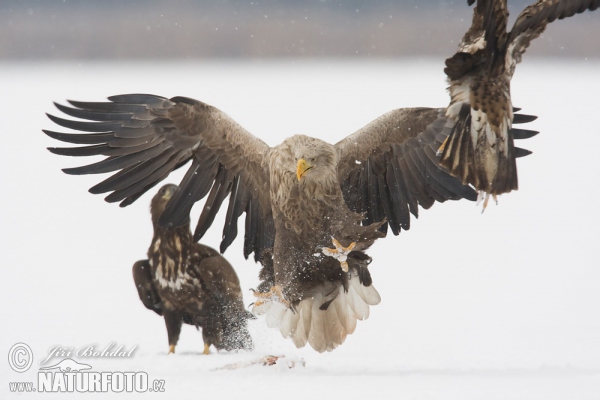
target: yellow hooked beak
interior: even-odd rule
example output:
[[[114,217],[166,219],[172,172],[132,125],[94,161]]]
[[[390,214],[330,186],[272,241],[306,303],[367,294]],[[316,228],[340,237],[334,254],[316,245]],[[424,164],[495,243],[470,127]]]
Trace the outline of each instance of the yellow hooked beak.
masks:
[[[313,166],[303,159],[299,159],[297,165],[297,169],[296,171],[298,180],[300,180],[303,176],[309,169],[313,168]]]
[[[164,193],[162,197],[166,200],[170,200],[171,198],[174,194],[177,188],[176,186],[172,185],[170,186],[166,186],[168,187],[164,188]]]

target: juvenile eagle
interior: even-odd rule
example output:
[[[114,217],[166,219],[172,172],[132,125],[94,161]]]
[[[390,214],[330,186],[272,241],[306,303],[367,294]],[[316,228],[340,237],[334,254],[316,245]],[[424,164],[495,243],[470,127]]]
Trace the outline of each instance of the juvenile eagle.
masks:
[[[158,220],[167,203],[177,189],[177,185],[164,185],[151,201],[151,211],[154,233],[151,246],[148,250],[148,259],[136,262],[133,267],[133,277],[141,302],[149,309],[164,317],[168,335],[169,352],[174,354],[183,322],[202,328],[204,344],[204,354],[209,354],[209,349],[212,344],[218,349],[232,350],[253,348],[252,340],[247,329],[247,318],[252,315],[244,308],[239,280],[232,266],[214,249],[194,242],[189,226],[189,222],[179,227],[162,227],[158,225]]]
[[[471,184],[485,196],[485,206],[489,197],[518,189],[517,169],[515,159],[531,152],[514,147],[513,139],[529,138],[537,132],[510,129],[513,123],[526,122],[532,118],[513,115],[510,91],[510,82],[516,67],[530,43],[544,31],[548,23],[590,10],[596,10],[600,5],[600,0],[541,0],[526,8],[517,18],[510,33],[506,31],[508,16],[506,0],[477,0],[471,28],[467,31],[460,43],[458,52],[446,61],[446,72],[450,86],[451,104],[446,110],[446,116],[458,120],[442,148],[441,164],[466,184]],[[476,0],[468,0],[471,6]]]

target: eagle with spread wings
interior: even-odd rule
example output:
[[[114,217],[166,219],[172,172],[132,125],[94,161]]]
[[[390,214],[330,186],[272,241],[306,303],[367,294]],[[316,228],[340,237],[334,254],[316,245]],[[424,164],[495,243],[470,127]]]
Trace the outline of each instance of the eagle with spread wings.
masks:
[[[510,32],[507,32],[508,14],[506,0],[477,0],[473,16],[472,25],[461,41],[458,52],[446,61],[445,72],[448,78],[451,102],[446,111],[446,116],[457,121],[451,133],[440,150],[442,154],[440,163],[455,176],[460,177],[463,183],[473,185],[485,199],[484,208],[489,198],[518,189],[517,169],[515,159],[530,152],[514,147],[514,140],[529,137],[537,132],[511,129],[513,123],[526,122],[522,116],[513,115],[510,91],[510,83],[517,64],[532,41],[544,32],[547,25],[557,19],[563,19],[588,10],[592,11],[600,7],[600,0],[541,0],[529,6],[519,14]],[[470,6],[476,0],[468,0]]]
[[[231,244],[238,232],[237,221],[245,213],[244,256],[252,254],[264,265],[254,311],[267,314],[266,322],[301,347],[308,343],[319,352],[330,351],[340,345],[355,330],[357,321],[369,317],[369,307],[381,302],[368,268],[371,259],[365,252],[374,241],[385,236],[389,229],[396,235],[410,227],[411,214],[418,218],[419,206],[427,210],[436,202],[461,199],[476,200],[478,194],[456,170],[439,161],[454,148],[450,139],[466,129],[464,114],[455,112],[459,98],[451,87],[452,100],[448,108],[408,108],[388,112],[336,144],[303,135],[294,135],[273,148],[251,134],[220,110],[203,102],[184,97],[167,98],[144,94],[129,94],[109,97],[109,102],[68,101],[72,107],[55,104],[62,113],[83,120],[71,120],[48,115],[56,124],[87,133],[64,133],[45,131],[47,135],[61,141],[86,145],[81,147],[49,148],[53,153],[69,156],[104,155],[106,159],[89,165],[62,170],[71,175],[114,173],[90,189],[91,194],[109,193],[105,200],[127,206],[177,168],[191,161],[191,165],[158,221],[163,227],[184,225],[194,203],[206,197],[193,237],[198,241],[211,225],[222,204],[228,199],[221,253]],[[505,125],[510,138],[524,138],[534,135],[530,130],[512,130],[512,125]],[[513,115],[510,109],[512,123],[530,121],[532,117]],[[540,6],[557,2],[539,1]],[[515,150],[515,156],[528,154]]]
[[[252,340],[247,328],[247,320],[254,317],[244,307],[239,280],[235,271],[226,259],[213,248],[194,242],[188,223],[177,227],[160,227],[158,220],[168,202],[177,189],[177,185],[169,184],[161,187],[152,200],[150,209],[154,231],[152,242],[148,250],[148,259],[137,261],[132,268],[134,281],[140,298],[145,307],[164,317],[168,335],[169,353],[174,353],[183,323],[201,327],[204,344],[203,354],[209,354],[211,345],[218,350],[251,350],[253,346]]]

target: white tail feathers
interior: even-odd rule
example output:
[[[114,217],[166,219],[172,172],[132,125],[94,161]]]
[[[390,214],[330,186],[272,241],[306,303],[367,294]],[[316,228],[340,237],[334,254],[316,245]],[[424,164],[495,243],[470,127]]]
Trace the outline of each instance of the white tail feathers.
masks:
[[[272,300],[261,302],[259,306],[253,307],[253,312],[258,315],[266,314],[267,325],[272,328],[279,328],[283,337],[290,338],[298,348],[305,346],[307,342],[318,352],[331,351],[344,342],[347,335],[352,334],[356,328],[357,320],[367,319],[369,315],[369,306],[376,305],[381,301],[380,295],[372,285],[368,287],[362,286],[357,275],[353,273],[349,281],[349,287],[347,293],[341,285],[336,288],[321,286],[315,289],[313,295],[302,300],[297,306],[295,311],[290,308],[282,302]],[[331,301],[326,310],[320,310],[321,305]]]

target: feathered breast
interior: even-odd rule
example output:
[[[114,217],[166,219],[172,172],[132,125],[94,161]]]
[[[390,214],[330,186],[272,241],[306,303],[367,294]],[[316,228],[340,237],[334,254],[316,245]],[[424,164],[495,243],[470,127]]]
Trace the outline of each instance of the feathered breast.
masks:
[[[194,284],[196,279],[190,275],[187,267],[191,250],[189,245],[191,236],[189,232],[189,227],[181,227],[174,229],[164,229],[160,228],[156,229],[152,243],[148,251],[148,256],[152,263],[153,269],[154,277],[161,287],[175,290],[179,290],[186,284]]]

